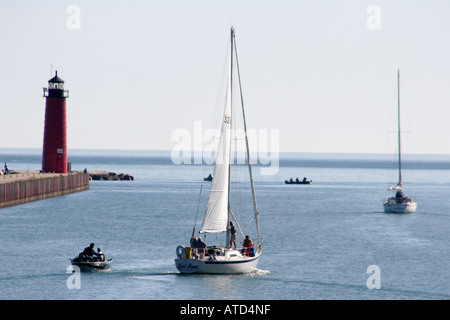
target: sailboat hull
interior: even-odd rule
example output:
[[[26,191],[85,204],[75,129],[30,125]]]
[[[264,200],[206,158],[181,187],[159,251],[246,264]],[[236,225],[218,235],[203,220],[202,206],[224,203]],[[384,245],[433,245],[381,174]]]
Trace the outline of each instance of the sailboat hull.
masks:
[[[417,203],[413,201],[405,203],[396,203],[390,202],[389,200],[384,202],[384,212],[387,213],[416,213]]]
[[[175,259],[175,263],[177,268],[179,272],[184,273],[190,274],[194,273],[203,274],[238,274],[249,273],[256,270],[257,265],[259,258],[259,254],[258,256],[253,257],[225,260],[212,260],[208,258],[204,259],[195,259],[179,258]]]

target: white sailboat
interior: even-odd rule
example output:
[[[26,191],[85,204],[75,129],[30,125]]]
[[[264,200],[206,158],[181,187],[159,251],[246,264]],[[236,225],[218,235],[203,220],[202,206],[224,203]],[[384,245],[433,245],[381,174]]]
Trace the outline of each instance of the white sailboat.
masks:
[[[195,236],[195,226],[189,246],[178,246],[176,250],[177,257],[175,263],[178,270],[182,273],[217,273],[221,274],[248,273],[255,270],[261,253],[261,241],[259,229],[259,217],[254,187],[247,132],[238,63],[234,28],[230,27],[231,40],[226,100],[220,139],[216,156],[214,172],[202,225],[200,234],[211,234],[226,233],[226,245],[207,246]],[[233,249],[230,244],[230,223],[233,218],[242,235],[241,229],[231,209],[230,202],[230,192],[231,144],[231,139],[233,100],[233,64],[236,63],[241,99],[242,114],[245,137],[249,176],[251,190],[254,219],[257,236],[254,245],[252,241],[246,247]]]
[[[395,195],[385,199],[383,204],[385,213],[415,213],[417,206],[417,202],[413,199],[405,195],[402,191],[401,159],[401,142],[400,119],[400,71],[398,70],[397,80],[398,84],[398,107],[397,105],[398,113],[398,168],[399,180],[397,185],[388,187],[388,190],[395,192]]]

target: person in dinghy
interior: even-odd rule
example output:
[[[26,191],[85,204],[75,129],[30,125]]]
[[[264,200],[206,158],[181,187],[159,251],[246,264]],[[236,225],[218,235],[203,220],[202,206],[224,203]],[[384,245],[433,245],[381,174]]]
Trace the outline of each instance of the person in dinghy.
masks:
[[[95,244],[93,243],[92,242],[89,246],[84,249],[82,253],[79,254],[79,258],[82,260],[87,261],[94,261],[94,256],[97,256],[97,254],[94,249]]]

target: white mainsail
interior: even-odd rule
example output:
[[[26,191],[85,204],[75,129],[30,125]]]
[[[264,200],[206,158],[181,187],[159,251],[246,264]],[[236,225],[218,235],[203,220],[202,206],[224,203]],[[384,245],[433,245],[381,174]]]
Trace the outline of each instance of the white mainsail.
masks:
[[[229,216],[229,172],[231,141],[231,121],[232,99],[232,51],[230,57],[230,64],[228,78],[228,84],[226,100],[220,139],[215,161],[214,177],[210,188],[206,211],[200,233],[217,233],[227,231]]]

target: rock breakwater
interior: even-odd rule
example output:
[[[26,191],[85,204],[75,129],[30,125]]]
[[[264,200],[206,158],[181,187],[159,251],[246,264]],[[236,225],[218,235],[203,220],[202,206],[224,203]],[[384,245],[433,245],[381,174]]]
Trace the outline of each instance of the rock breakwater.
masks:
[[[131,175],[122,173],[118,174],[114,173],[115,172],[101,171],[88,171],[89,177],[90,175],[90,180],[126,180],[131,181],[135,178]]]

